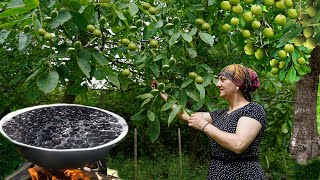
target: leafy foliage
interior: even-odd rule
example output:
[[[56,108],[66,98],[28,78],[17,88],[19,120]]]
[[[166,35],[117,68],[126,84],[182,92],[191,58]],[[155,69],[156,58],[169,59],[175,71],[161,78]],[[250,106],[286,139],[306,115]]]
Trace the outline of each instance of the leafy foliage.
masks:
[[[148,85],[155,79],[167,85],[165,91],[171,94],[170,98],[180,105],[177,109],[168,114],[167,124],[170,125],[174,120],[175,114],[182,108],[190,112],[201,110],[213,110],[218,108],[211,103],[213,97],[208,93],[216,80],[215,74],[225,65],[233,63],[241,63],[258,71],[260,76],[270,74],[269,60],[273,58],[281,60],[277,54],[288,43],[293,43],[293,39],[300,34],[306,25],[312,25],[319,21],[315,17],[307,23],[298,22],[294,19],[288,19],[284,26],[278,25],[274,20],[277,15],[283,13],[279,8],[266,6],[259,2],[252,4],[239,3],[245,11],[251,11],[254,15],[253,19],[261,22],[261,29],[253,29],[246,17],[232,10],[228,11],[220,5],[220,1],[194,1],[190,2],[180,1],[155,2],[125,1],[78,1],[70,0],[61,2],[44,0],[40,0],[12,1],[4,3],[4,11],[0,13],[0,17],[3,21],[0,39],[0,43],[5,44],[14,36],[18,38],[17,49],[21,52],[25,52],[34,46],[48,48],[48,56],[40,60],[36,66],[32,66],[34,73],[27,78],[29,84],[36,82],[39,89],[45,93],[49,93],[59,86],[65,86],[67,94],[78,95],[88,88],[92,87],[91,79],[105,80],[108,88],[113,87],[119,90],[126,90],[130,84],[138,82]],[[293,53],[283,60],[286,65],[281,70],[278,76],[271,74],[271,78],[282,81],[295,82],[303,75],[309,71],[308,67],[297,62],[298,57],[304,56],[306,60],[310,51],[305,46],[296,46]],[[151,135],[154,142],[160,132],[157,124],[162,122],[159,118],[163,112],[169,110],[161,108],[161,99],[146,92],[140,110],[133,119],[142,118],[141,114],[146,114],[153,129]],[[229,23],[232,17],[238,17],[239,25],[232,25],[227,31],[219,25]],[[197,73],[201,81],[195,81],[187,75],[192,71]],[[272,28],[274,36],[263,34],[264,28]],[[250,30],[252,35],[248,38],[242,36],[242,30]],[[130,69],[130,77],[121,74],[122,69]],[[252,10],[253,4],[258,8],[262,8],[262,13],[257,13]],[[272,67],[271,73],[275,74],[279,72],[278,67]],[[296,3],[296,8],[303,7],[307,2]],[[252,44],[248,50],[252,53],[243,50],[247,44]],[[177,61],[173,64],[168,64],[171,58]],[[198,19],[202,19],[202,24],[194,23]],[[151,40],[157,44],[150,45]],[[125,44],[123,39],[128,39]],[[76,46],[76,42],[82,44]]]
[[[1,135],[0,136],[0,153],[1,157],[0,162],[0,179],[6,179],[4,178],[18,168],[21,163],[23,162],[23,158],[19,155],[15,148],[15,146]]]
[[[85,0],[68,0],[62,1],[40,0],[13,0],[0,2],[0,35],[1,53],[5,54],[1,70],[0,87],[3,97],[1,101],[1,115],[24,106],[57,100],[63,90],[67,94],[77,96],[77,102],[99,106],[117,112],[122,112],[132,125],[144,129],[152,142],[161,141],[161,133],[166,132],[163,127],[175,127],[180,125],[174,115],[183,109],[190,113],[196,111],[210,111],[227,106],[225,102],[220,100],[215,84],[219,70],[230,63],[241,63],[257,71],[263,83],[260,91],[254,93],[254,99],[264,105],[268,113],[268,127],[262,153],[265,160],[264,166],[271,171],[270,164],[282,162],[280,153],[287,149],[290,130],[292,126],[291,119],[292,105],[286,102],[270,101],[264,99],[283,100],[292,96],[293,91],[290,84],[297,81],[310,70],[307,65],[299,63],[300,56],[309,59],[311,48],[303,45],[295,46],[292,54],[286,52],[286,58],[282,59],[278,54],[286,44],[294,44],[296,37],[302,36],[305,27],[319,27],[319,12],[307,21],[302,21],[302,17],[286,20],[284,27],[275,23],[275,17],[279,14],[286,14],[290,8],[281,9],[264,5],[262,1],[256,1],[252,4],[240,3],[245,12],[249,12],[254,4],[262,8],[262,15],[255,15],[254,20],[261,22],[261,27],[255,30],[242,14],[220,9],[221,1],[205,0],[186,1],[182,0],[168,1],[151,1],[103,0],[99,1]],[[164,91],[170,95],[167,103],[163,102],[159,96],[151,94],[150,84],[154,79],[165,84]],[[301,15],[306,14],[305,7],[312,6],[319,8],[320,4],[316,1],[300,1],[295,4],[293,8],[302,10]],[[106,97],[106,92],[113,95],[120,93],[134,101],[135,108],[127,108],[124,99],[109,98],[105,99],[99,97]],[[229,25],[226,31],[221,25],[229,24],[233,17],[239,18],[239,25]],[[278,64],[273,67],[269,63],[272,58],[284,62],[285,66],[281,68]],[[190,72],[194,72],[203,79],[203,83],[197,83],[194,78],[188,76]],[[262,34],[265,28],[273,28],[273,36]],[[319,28],[315,28],[313,36],[319,45]],[[92,80],[104,81],[103,87],[97,87]],[[173,111],[169,111],[171,103],[175,103],[179,106]],[[243,30],[250,30],[250,37],[243,37]],[[121,73],[123,69],[130,69],[129,77]],[[196,24],[196,19],[202,19],[206,26]],[[99,92],[89,91],[96,88],[101,88],[106,91]],[[153,11],[145,8],[144,3],[149,3]],[[158,45],[153,47],[150,43],[151,40],[156,40]],[[173,65],[169,62],[172,57],[177,61]],[[128,95],[134,87],[139,91]],[[76,46],[76,42],[80,42],[82,46]],[[124,43],[125,38],[129,40],[128,44]]]

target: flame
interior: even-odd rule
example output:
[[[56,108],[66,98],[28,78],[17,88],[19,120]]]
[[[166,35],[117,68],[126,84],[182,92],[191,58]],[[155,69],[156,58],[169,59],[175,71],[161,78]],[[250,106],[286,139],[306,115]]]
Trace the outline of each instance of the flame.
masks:
[[[71,178],[71,180],[91,180],[91,176],[87,173],[84,172],[84,171],[77,169],[69,169],[71,170],[66,170],[64,173],[66,176]]]
[[[39,166],[35,166],[33,167],[28,169],[28,171],[30,175],[32,180],[40,180],[44,179],[49,180],[59,180],[51,171],[46,169]],[[89,173],[79,169],[67,169],[69,170],[65,170],[64,173],[65,176],[70,178],[70,180],[91,180],[92,178],[92,177]]]
[[[46,176],[48,177],[45,179],[49,179],[50,173],[44,169],[38,166],[34,166],[33,168],[29,168],[28,171],[30,175],[32,180],[41,180],[41,174],[45,175]],[[57,178],[53,175],[51,175],[51,179],[54,180],[58,180],[58,178]]]
[[[39,175],[33,168],[29,168],[28,171],[32,179],[33,180],[39,180]]]

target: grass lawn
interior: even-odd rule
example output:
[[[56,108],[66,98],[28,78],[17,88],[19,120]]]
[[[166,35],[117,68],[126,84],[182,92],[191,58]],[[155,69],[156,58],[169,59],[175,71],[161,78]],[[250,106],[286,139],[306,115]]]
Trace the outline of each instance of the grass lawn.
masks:
[[[187,155],[182,157],[182,169],[180,169],[179,157],[171,154],[166,154],[168,155],[162,157],[155,160],[151,160],[147,158],[142,158],[138,159],[138,165],[136,169],[135,167],[133,159],[127,159],[122,155],[118,155],[115,157],[108,157],[108,168],[113,169],[118,171],[118,174],[121,179],[135,179],[135,173],[138,180],[161,180],[165,179],[170,180],[177,180],[181,179],[186,180],[202,179],[206,179],[207,171],[208,166],[209,162],[204,162],[200,165],[201,164],[193,164],[193,167],[190,167],[190,162]]]

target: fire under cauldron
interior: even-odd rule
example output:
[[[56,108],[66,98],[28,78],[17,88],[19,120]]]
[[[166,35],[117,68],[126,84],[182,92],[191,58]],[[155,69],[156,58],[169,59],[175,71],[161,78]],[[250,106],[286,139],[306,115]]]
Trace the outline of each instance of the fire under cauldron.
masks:
[[[48,105],[40,105],[18,110],[10,113],[3,117],[0,122],[0,133],[15,144],[18,150],[25,159],[39,166],[47,168],[58,169],[79,168],[106,158],[108,151],[123,139],[126,135],[128,131],[128,126],[125,120],[118,115],[112,112],[94,107],[72,104],[52,104]]]

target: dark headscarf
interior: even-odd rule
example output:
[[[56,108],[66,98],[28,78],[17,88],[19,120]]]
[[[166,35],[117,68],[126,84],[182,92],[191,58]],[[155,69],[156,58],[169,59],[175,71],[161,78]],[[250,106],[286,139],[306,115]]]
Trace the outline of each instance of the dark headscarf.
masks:
[[[242,90],[244,91],[245,95],[249,95],[249,93],[254,91],[260,86],[260,82],[258,78],[257,74],[255,71],[240,64],[232,64],[228,66],[227,66],[220,71],[219,76],[223,76],[230,80],[237,86]]]

